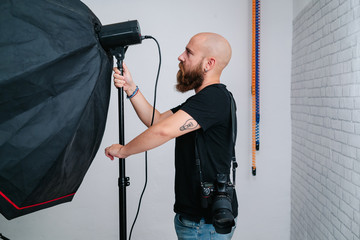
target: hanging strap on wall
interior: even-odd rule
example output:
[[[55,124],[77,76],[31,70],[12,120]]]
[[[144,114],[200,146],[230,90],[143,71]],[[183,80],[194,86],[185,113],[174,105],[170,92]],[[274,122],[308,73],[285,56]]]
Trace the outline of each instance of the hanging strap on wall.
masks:
[[[260,119],[260,65],[259,67],[260,59],[260,55],[259,57],[260,51],[260,0],[253,0],[252,13],[252,85],[251,89],[252,99],[252,172],[253,176],[256,176],[256,151],[260,151],[260,131],[259,127]]]

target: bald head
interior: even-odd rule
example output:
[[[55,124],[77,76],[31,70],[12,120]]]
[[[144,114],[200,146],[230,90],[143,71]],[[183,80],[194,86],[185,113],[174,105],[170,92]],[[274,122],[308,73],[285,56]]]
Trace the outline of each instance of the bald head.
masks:
[[[231,47],[229,43],[225,38],[218,34],[214,33],[210,33],[206,32],[207,33],[200,33],[195,35],[190,41],[194,41],[199,48],[203,54],[203,57],[208,58],[214,58],[216,61],[215,69],[221,73],[224,68],[226,67],[229,62],[231,58],[232,52]]]

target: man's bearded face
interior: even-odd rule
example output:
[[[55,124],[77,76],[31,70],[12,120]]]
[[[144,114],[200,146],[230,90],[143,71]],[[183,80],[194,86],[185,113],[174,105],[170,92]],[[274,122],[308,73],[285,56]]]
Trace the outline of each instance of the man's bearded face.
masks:
[[[178,91],[183,93],[193,89],[195,89],[201,86],[204,80],[204,77],[202,69],[202,64],[201,62],[192,70],[185,71],[184,68],[182,61],[179,64],[179,70],[177,74],[177,83],[176,88]]]

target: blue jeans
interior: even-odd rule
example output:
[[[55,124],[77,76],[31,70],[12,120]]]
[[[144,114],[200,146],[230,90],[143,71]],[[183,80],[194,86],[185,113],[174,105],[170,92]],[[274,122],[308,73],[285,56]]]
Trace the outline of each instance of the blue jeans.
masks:
[[[204,219],[201,219],[199,223],[195,222],[182,218],[181,218],[179,214],[176,214],[174,219],[174,223],[176,232],[178,239],[179,240],[230,240],[232,237],[236,226],[233,227],[231,232],[228,234],[220,234],[216,233],[215,229],[212,224],[206,224]]]

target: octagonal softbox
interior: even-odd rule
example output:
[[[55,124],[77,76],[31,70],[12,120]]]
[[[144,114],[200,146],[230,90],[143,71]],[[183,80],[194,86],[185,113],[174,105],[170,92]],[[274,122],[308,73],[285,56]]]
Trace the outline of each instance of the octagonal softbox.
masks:
[[[6,218],[10,219],[71,200],[79,187],[99,147],[103,135],[109,103],[112,64],[112,57],[103,50],[98,39],[97,32],[101,23],[85,4],[77,0],[0,0],[0,177],[0,211]]]

